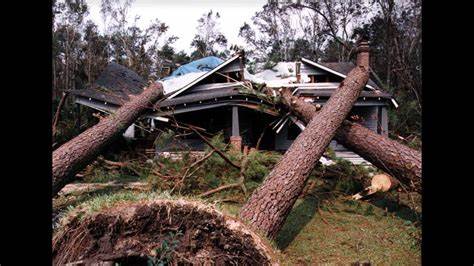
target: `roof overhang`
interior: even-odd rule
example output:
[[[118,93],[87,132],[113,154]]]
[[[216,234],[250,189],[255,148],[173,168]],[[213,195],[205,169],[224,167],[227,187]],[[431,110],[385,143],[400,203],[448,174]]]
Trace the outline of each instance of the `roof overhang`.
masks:
[[[212,70],[207,72],[200,76],[196,79],[170,95],[168,98],[170,99],[175,97],[188,89],[212,74],[223,68],[238,58],[239,58],[240,54],[237,54],[225,61]]]

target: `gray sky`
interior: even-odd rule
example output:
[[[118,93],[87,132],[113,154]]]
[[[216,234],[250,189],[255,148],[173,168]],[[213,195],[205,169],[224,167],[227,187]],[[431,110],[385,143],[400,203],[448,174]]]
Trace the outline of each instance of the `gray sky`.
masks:
[[[202,0],[198,1],[186,0],[135,0],[130,9],[129,13],[130,19],[128,20],[132,23],[135,16],[139,15],[140,19],[137,23],[142,29],[149,25],[151,21],[158,19],[162,22],[166,23],[169,27],[168,33],[179,37],[174,46],[178,51],[183,50],[187,52],[191,51],[190,43],[196,33],[197,21],[202,15],[212,9],[214,12],[218,12],[221,16],[220,21],[220,29],[228,39],[229,44],[235,44],[244,45],[243,40],[238,37],[239,28],[246,22],[250,22],[251,18],[267,1],[265,0],[241,0],[237,1],[223,0]],[[100,12],[100,0],[86,0],[89,7],[89,18],[97,24],[101,30],[104,28],[103,21]]]

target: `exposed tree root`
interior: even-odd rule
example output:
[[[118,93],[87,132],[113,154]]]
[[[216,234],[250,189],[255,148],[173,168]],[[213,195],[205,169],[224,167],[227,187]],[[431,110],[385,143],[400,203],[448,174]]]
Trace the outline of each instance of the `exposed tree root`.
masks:
[[[80,261],[86,265],[99,262],[118,263],[122,265],[146,265],[151,262],[156,264],[161,262],[175,265],[279,265],[273,250],[266,241],[237,219],[224,215],[212,207],[200,203],[181,200],[146,200],[148,201],[122,203],[97,213],[70,217],[69,222],[62,227],[53,237],[53,263],[57,265]]]

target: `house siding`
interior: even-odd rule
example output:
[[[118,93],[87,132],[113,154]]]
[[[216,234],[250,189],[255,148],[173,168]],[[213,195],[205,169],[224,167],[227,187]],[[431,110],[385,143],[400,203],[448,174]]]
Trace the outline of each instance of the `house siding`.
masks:
[[[386,123],[386,107],[372,106],[357,106],[352,110],[350,115],[357,115],[361,118],[360,123],[364,126],[377,133],[377,127],[380,121]],[[293,141],[288,139],[288,127],[289,125],[288,122],[276,136],[275,141],[275,148],[278,150],[287,150],[291,145]],[[342,152],[349,150],[334,140],[332,140],[329,147],[335,151],[340,151]],[[382,119],[381,117],[379,121],[379,108],[381,108],[382,114]],[[384,126],[382,122],[382,128]],[[384,114],[385,118],[383,118]]]

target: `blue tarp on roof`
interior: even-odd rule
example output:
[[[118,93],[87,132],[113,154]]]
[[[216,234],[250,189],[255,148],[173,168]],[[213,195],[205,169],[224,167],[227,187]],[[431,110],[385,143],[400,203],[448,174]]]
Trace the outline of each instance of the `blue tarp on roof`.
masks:
[[[213,56],[208,56],[210,57],[205,57],[191,62],[187,64],[181,66],[174,71],[173,71],[171,75],[163,79],[168,79],[183,75],[194,72],[210,71],[225,61],[217,57]]]

